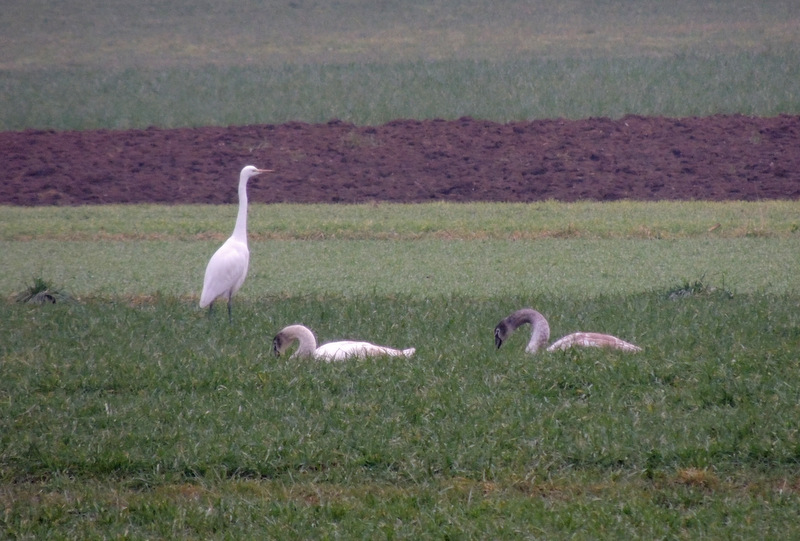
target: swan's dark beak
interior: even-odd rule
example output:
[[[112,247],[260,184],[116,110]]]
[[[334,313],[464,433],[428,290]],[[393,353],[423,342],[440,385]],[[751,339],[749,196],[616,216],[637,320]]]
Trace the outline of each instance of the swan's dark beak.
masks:
[[[272,343],[272,346],[273,354],[277,357],[281,356],[280,355],[278,340],[279,339],[275,338]]]
[[[495,332],[495,344],[497,349],[501,349],[500,348],[503,342],[502,338],[501,338],[499,333],[496,329]]]

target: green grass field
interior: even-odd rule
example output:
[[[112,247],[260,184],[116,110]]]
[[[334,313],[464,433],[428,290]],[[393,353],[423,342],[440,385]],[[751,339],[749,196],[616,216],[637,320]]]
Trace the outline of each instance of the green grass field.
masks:
[[[250,209],[251,269],[228,324],[222,305],[211,318],[196,305],[206,261],[232,229],[235,207],[150,206],[0,209],[0,539],[523,539],[788,539],[800,537],[800,275],[798,203],[545,203],[528,205],[255,205]],[[453,118],[464,115],[493,120],[624,115],[799,114],[800,6],[795,0],[727,1],[403,2],[273,3],[12,1],[0,13],[0,130],[161,127],[342,120],[368,125],[398,118]],[[491,331],[500,318],[525,305],[545,313],[555,338],[577,330],[610,332],[645,348],[641,354],[586,350],[527,356],[525,328],[495,351]],[[414,358],[322,363],[273,357],[270,338],[283,326],[299,321],[314,329],[320,341],[353,338],[418,349]],[[49,285],[55,305],[17,302]]]
[[[590,300],[552,296],[535,299],[557,334],[585,327],[613,332],[643,344],[646,352],[636,355],[591,351],[528,357],[521,334],[494,352],[491,331],[496,320],[529,299],[507,296],[484,300],[460,295],[423,299],[394,296],[301,296],[240,302],[232,328],[224,319],[209,320],[192,305],[165,296],[145,305],[114,301],[42,306],[2,304],[2,475],[3,529],[12,536],[85,538],[95,536],[218,538],[243,537],[514,537],[525,534],[546,537],[792,537],[797,533],[798,393],[798,297],[794,295],[733,295],[699,290],[672,298],[663,291]],[[285,321],[306,321],[322,338],[367,337],[387,344],[418,346],[415,358],[326,364],[272,358],[269,338]]]
[[[800,396],[800,298],[796,268],[798,244],[795,203],[730,203],[688,213],[685,204],[552,204],[539,205],[355,205],[331,207],[326,220],[317,206],[254,207],[250,222],[259,231],[257,216],[271,216],[281,234],[252,241],[251,275],[235,301],[233,326],[219,309],[212,319],[196,305],[206,260],[219,243],[217,224],[231,224],[233,209],[225,207],[3,208],[0,353],[0,525],[10,537],[314,538],[659,537],[780,537],[797,535]],[[589,350],[525,355],[526,331],[522,328],[497,352],[491,330],[502,317],[521,306],[534,306],[548,317],[555,338],[577,330],[605,331],[644,346],[641,355]],[[299,322],[313,328],[321,342],[350,337],[418,350],[412,359],[380,359],[329,364],[273,357],[270,338],[284,325]],[[20,304],[13,298],[38,278],[65,294],[56,305]],[[527,237],[501,227],[513,217],[518,224],[538,224]],[[641,233],[657,224],[661,235]],[[625,205],[628,219],[614,220]],[[707,222],[726,224],[708,232]]]

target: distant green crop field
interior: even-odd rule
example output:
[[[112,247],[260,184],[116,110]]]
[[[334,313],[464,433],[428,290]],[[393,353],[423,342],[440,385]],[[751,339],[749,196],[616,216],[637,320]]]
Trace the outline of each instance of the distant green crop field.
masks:
[[[793,1],[749,2],[670,2],[632,0],[601,5],[587,0],[568,2],[429,2],[386,4],[354,1],[312,5],[245,2],[223,6],[184,1],[139,4],[62,2],[56,10],[40,2],[12,2],[0,17],[3,46],[0,50],[0,129],[50,128],[75,129],[225,125],[340,119],[360,124],[376,124],[399,118],[456,118],[464,115],[500,121],[563,117],[618,116],[629,114],[684,116],[735,113],[765,116],[800,112],[800,97],[795,89],[800,71],[800,6]]]
[[[44,0],[10,0],[0,19],[0,31],[4,37],[0,68],[22,70],[70,66],[92,66],[101,68],[224,65],[246,66],[296,64],[394,63],[421,60],[468,59],[495,59],[513,56],[564,58],[585,55],[604,57],[667,56],[679,53],[725,53],[787,48],[797,43],[796,27],[800,9],[793,0],[771,0],[757,4],[744,0],[680,0],[668,3],[657,0],[624,0],[610,3],[582,0],[555,2],[534,2],[519,0],[380,3],[357,0],[313,4],[243,1],[226,4],[180,0],[171,2],[105,3],[67,0],[54,7]]]

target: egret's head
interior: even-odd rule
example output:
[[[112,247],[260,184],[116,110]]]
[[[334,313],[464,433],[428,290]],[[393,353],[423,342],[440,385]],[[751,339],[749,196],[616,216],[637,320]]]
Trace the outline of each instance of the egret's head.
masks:
[[[243,168],[240,174],[240,177],[248,179],[257,175],[268,172],[272,172],[274,170],[259,169],[252,165],[248,165]]]

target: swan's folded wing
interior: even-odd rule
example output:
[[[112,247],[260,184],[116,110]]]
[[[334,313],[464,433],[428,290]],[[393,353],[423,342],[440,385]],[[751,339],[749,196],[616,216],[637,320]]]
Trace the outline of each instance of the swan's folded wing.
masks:
[[[415,351],[413,347],[406,350],[399,350],[366,342],[346,341],[326,343],[316,349],[314,356],[319,359],[329,361],[338,361],[353,357],[362,358],[376,356],[412,356]]]
[[[575,346],[582,347],[602,347],[616,349],[631,352],[637,352],[643,350],[640,347],[611,335],[596,333],[578,332],[563,337],[552,344],[546,349],[549,351],[565,350]]]

